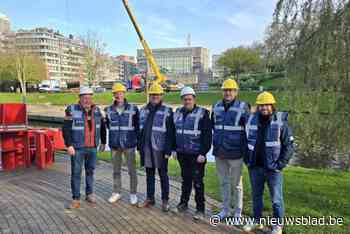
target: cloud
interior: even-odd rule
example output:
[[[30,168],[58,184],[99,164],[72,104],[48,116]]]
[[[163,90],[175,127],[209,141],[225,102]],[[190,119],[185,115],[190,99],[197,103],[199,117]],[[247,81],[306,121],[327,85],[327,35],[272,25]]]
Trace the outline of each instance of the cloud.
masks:
[[[89,31],[94,31],[94,26],[89,25],[82,23],[73,22],[65,20],[58,18],[51,17],[47,19],[48,24],[47,27],[58,30],[63,31],[68,34],[78,35],[79,34]]]
[[[236,28],[242,29],[243,28],[248,28],[252,26],[256,26],[256,21],[255,23],[254,18],[251,14],[242,12],[238,12],[232,16],[226,18],[227,22],[232,25]]]
[[[225,16],[225,20],[228,24],[232,26],[232,29],[237,36],[235,39],[235,44],[241,44],[246,45],[250,44],[254,42],[263,40],[265,31],[267,27],[271,20],[273,10],[277,0],[267,0],[261,1],[248,2],[252,4],[230,15]]]
[[[146,15],[143,15],[144,21],[141,22],[144,22],[143,28],[141,24],[141,30],[147,34],[148,35],[158,40],[160,44],[170,45],[169,46],[169,47],[174,46],[178,46],[185,43],[184,42],[184,41],[178,38],[177,31],[177,26],[169,19],[161,17],[155,14],[150,14]]]
[[[146,23],[147,27],[157,30],[165,32],[172,32],[176,31],[176,25],[173,23],[168,19],[160,17],[156,15],[147,15],[146,19]]]
[[[244,0],[179,0],[175,1],[157,0],[129,0],[132,8],[143,33],[152,48],[182,46],[186,44],[186,35],[191,32],[193,44],[210,48],[215,54],[230,47],[249,43],[263,39],[265,28],[272,19],[272,14],[277,0],[254,0],[250,1]],[[25,7],[20,8],[11,0],[2,0],[13,7],[5,12],[11,16],[14,28],[31,27],[48,27],[59,30],[65,34],[84,35],[88,30],[98,33],[108,45],[109,50],[112,54],[117,52],[134,53],[140,45],[134,29],[121,2],[113,0],[108,0],[101,2],[91,2],[85,5],[83,0],[69,1],[68,7],[61,0],[38,0],[40,4],[36,4],[29,8],[29,3],[25,2]]]

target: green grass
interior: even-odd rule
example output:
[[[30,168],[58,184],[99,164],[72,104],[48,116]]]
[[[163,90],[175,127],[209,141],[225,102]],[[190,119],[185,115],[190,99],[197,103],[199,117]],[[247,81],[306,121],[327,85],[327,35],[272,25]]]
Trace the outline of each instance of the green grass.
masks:
[[[77,94],[67,93],[29,93],[27,96],[27,104],[32,104],[64,105],[67,105],[78,102],[78,98]],[[210,106],[223,98],[221,90],[212,90],[214,91],[200,92],[197,93],[197,103],[200,105]],[[308,107],[305,103],[315,103],[315,99],[320,99],[321,107],[326,111],[331,108],[334,102],[330,102],[330,95],[325,94],[319,97],[310,93],[310,95],[305,98],[304,104],[298,109],[307,111]],[[99,93],[94,95],[94,102],[99,105],[107,105],[112,103],[113,98],[111,93],[107,92],[105,93]],[[146,103],[146,95],[143,93],[128,92],[126,96],[129,102],[138,104],[142,104]],[[21,102],[21,98],[20,94],[12,93],[0,93],[0,103]],[[240,91],[238,97],[240,99],[254,105],[258,92],[254,91]],[[283,92],[272,92],[275,96],[277,100],[277,108],[281,110],[289,110],[288,100],[283,97]],[[165,93],[164,102],[167,104],[181,104],[180,93],[178,92]]]
[[[63,105],[67,105],[78,101],[77,94],[67,93],[29,93],[27,97],[27,104],[40,104]],[[197,103],[201,105],[211,105],[222,98],[222,93],[219,89],[215,91],[199,92],[197,96]],[[99,93],[94,95],[94,100],[96,104],[105,105],[110,104],[113,99],[111,93]],[[0,93],[0,103],[11,102],[20,102],[21,98],[20,94],[10,93]],[[129,92],[131,93],[127,93],[127,99],[132,103],[146,103],[146,95],[143,93],[133,93]],[[181,104],[180,93],[178,92],[169,92],[164,97],[164,101],[168,104]],[[254,103],[257,93],[252,92],[243,91],[239,93],[239,98],[250,103]]]
[[[284,172],[284,195],[286,216],[291,217],[299,217],[303,216],[320,217],[324,216],[343,217],[344,221],[344,226],[288,226],[285,233],[292,234],[298,234],[305,233],[309,234],[330,233],[345,234],[349,233],[350,219],[350,204],[349,200],[350,184],[350,172],[342,172],[330,170],[321,170],[309,169],[298,167],[288,167]],[[220,191],[218,177],[216,172],[215,163],[208,162],[206,168],[206,172],[204,180],[206,194],[215,199],[221,201]],[[245,167],[243,172],[244,184],[244,215],[252,216],[252,206],[248,173]],[[169,160],[169,174],[173,179],[180,180],[180,169],[176,160]],[[264,215],[272,215],[272,210],[267,188],[266,187],[264,199],[265,206]],[[110,153],[105,152],[98,155],[101,160],[110,161],[111,158]],[[139,168],[139,159],[137,164]]]
[[[278,88],[285,87],[287,84],[288,80],[286,79],[270,79],[269,80],[261,81],[263,82],[259,83],[259,86],[263,86],[265,89],[274,88]]]

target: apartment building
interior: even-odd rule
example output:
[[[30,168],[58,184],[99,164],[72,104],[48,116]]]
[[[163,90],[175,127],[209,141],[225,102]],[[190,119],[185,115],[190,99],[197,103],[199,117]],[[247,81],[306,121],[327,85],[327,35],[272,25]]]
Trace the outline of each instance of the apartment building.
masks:
[[[49,78],[68,82],[73,81],[81,81],[85,78],[84,67],[84,52],[83,50],[84,46],[81,41],[76,39],[71,34],[69,37],[65,37],[57,31],[45,28],[37,28],[29,30],[17,30],[15,38],[15,47],[17,49],[38,55],[42,60],[46,64]]]

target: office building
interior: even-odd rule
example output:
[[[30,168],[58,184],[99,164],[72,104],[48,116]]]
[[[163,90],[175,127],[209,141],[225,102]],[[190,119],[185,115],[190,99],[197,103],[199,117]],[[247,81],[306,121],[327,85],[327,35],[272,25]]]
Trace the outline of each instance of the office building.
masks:
[[[207,48],[199,47],[185,47],[181,48],[173,48],[153,49],[152,51],[155,59],[162,72],[171,76],[181,77],[183,75],[184,77],[193,74],[197,75],[209,72],[209,51]],[[142,72],[147,72],[151,71],[150,67],[144,54],[144,50],[137,50],[137,63],[138,69]]]

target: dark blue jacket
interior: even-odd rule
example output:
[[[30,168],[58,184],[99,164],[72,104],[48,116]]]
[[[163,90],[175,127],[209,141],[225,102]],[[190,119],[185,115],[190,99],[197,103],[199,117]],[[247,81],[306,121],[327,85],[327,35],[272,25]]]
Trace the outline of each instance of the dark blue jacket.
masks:
[[[211,123],[208,110],[197,106],[196,105],[192,111],[187,111],[184,107],[178,108],[174,114],[174,123],[176,130],[176,152],[181,154],[192,155],[196,156],[201,155],[206,156],[206,155],[210,149],[212,140],[212,130]]]
[[[136,147],[137,143],[138,133],[139,127],[138,123],[139,113],[137,106],[129,103],[125,101],[124,106],[124,110],[120,115],[115,108],[117,108],[115,104],[105,108],[106,118],[106,124],[109,131],[109,147],[116,149],[127,149]]]
[[[63,133],[65,141],[66,146],[72,146],[77,149],[85,147],[85,129],[86,115],[83,109],[80,104],[74,104],[68,106],[65,112],[66,112],[65,123],[63,127]],[[105,129],[103,134],[101,130],[105,128],[104,125],[103,118],[102,114],[100,110],[97,106],[93,106],[91,115],[93,115],[94,119],[94,126],[93,126],[95,130],[94,134],[95,138],[95,144],[96,148],[100,143],[101,137],[102,134],[102,143],[105,144]]]
[[[264,167],[271,170],[281,170],[286,167],[293,154],[294,150],[293,142],[294,140],[291,130],[288,125],[288,113],[282,112],[275,112],[269,119],[267,124],[262,125],[262,118],[259,113],[251,114],[246,126],[247,146],[247,153],[245,156],[244,160],[248,167],[262,166],[257,164],[257,159],[261,158]],[[266,139],[259,139],[258,136],[264,136]],[[264,134],[260,134],[261,130]]]
[[[224,101],[220,101],[213,106],[212,113],[213,137],[213,155],[217,157],[228,159],[237,159],[242,158],[245,153],[246,148],[246,144],[244,128],[249,115],[249,106],[247,103],[237,100],[235,100],[229,103],[225,103]]]

